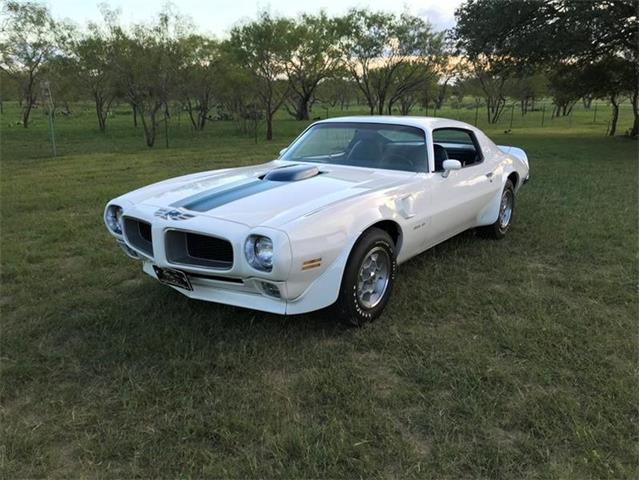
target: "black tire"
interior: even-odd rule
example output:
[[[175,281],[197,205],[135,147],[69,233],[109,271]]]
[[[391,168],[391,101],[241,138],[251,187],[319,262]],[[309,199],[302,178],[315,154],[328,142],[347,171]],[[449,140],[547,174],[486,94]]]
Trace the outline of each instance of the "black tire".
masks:
[[[493,224],[479,228],[478,231],[481,235],[487,238],[500,239],[504,238],[508,232],[513,222],[513,217],[515,210],[515,192],[513,184],[511,180],[507,180],[501,196],[501,202],[497,220]],[[507,220],[505,223],[505,216],[503,216],[503,212],[505,197],[506,196],[510,197],[510,206],[511,210]]]
[[[389,234],[377,228],[371,228],[363,233],[352,250],[345,268],[338,298],[334,306],[335,313],[340,321],[350,326],[361,326],[379,317],[384,309],[391,294],[397,269],[395,244]],[[365,267],[365,259],[369,260],[368,265],[372,265],[370,260],[375,254],[374,269],[378,268],[377,262],[380,261],[380,266],[385,265],[388,259],[387,283],[380,279],[376,280],[378,274],[382,275],[383,267],[379,273],[366,271],[366,275],[372,275],[366,282],[375,283],[372,288],[380,287],[379,298],[372,292],[369,297],[370,306],[366,304],[368,300],[359,298],[358,289],[361,270]]]

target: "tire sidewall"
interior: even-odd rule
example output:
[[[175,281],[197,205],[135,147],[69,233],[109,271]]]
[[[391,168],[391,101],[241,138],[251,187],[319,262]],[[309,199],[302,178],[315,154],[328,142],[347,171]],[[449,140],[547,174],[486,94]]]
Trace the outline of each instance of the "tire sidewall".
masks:
[[[339,315],[344,322],[350,325],[359,326],[374,320],[381,314],[389,300],[393,287],[397,270],[396,252],[394,242],[386,232],[376,229],[364,233],[358,241],[352,251],[344,271],[340,294],[337,303]],[[366,308],[359,302],[357,292],[357,278],[362,263],[366,255],[373,249],[378,247],[384,250],[389,257],[390,265],[389,280],[382,299],[373,308]]]
[[[503,229],[501,226],[500,209],[498,214],[498,218],[495,224],[495,228],[497,233],[500,237],[504,237],[510,229],[513,222],[515,211],[515,196],[514,187],[511,180],[507,180],[501,194],[501,199],[500,206],[501,208],[503,195],[508,191],[510,192],[511,200],[511,208],[512,210],[509,222]]]

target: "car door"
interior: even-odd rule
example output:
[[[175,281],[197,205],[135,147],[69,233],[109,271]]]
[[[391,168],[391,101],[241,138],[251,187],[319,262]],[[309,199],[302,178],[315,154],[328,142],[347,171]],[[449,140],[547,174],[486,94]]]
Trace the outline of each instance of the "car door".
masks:
[[[433,172],[425,179],[427,188],[431,192],[429,209],[431,214],[429,230],[429,243],[434,244],[477,225],[477,217],[494,197],[500,187],[494,177],[494,166],[491,159],[485,158],[473,131],[462,128],[442,128],[433,130],[429,154],[435,159],[433,144],[443,146],[449,159],[459,160],[463,167],[459,170],[451,170],[446,174],[442,168],[441,163],[434,161]]]

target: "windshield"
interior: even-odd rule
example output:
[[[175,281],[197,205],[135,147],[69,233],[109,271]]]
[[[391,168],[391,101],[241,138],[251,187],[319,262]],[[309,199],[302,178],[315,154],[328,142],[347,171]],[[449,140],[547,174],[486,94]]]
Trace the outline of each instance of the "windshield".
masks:
[[[338,122],[317,124],[305,132],[284,154],[281,159],[285,160],[342,165],[419,172],[427,172],[427,151],[424,131],[419,128],[399,125],[372,123],[355,123]]]

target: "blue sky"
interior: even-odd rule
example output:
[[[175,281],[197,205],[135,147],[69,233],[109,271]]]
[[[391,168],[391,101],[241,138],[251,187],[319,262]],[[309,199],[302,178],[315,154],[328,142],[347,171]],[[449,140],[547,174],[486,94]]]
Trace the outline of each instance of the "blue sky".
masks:
[[[395,2],[388,0],[324,0],[320,1],[268,0],[174,0],[172,3],[177,11],[189,17],[199,30],[222,38],[228,32],[229,28],[239,21],[255,17],[257,12],[265,9],[274,14],[293,16],[299,13],[314,13],[324,8],[329,14],[341,14],[352,7],[367,7],[371,9],[398,12],[405,10],[428,19],[438,29],[444,29],[453,26],[453,12],[462,0],[408,0]],[[55,18],[68,19],[80,24],[90,20],[97,21],[101,19],[99,5],[102,1],[80,0],[44,0]],[[112,0],[107,3],[110,8],[120,9],[123,23],[138,22],[151,19],[162,7],[163,2],[156,0]]]

